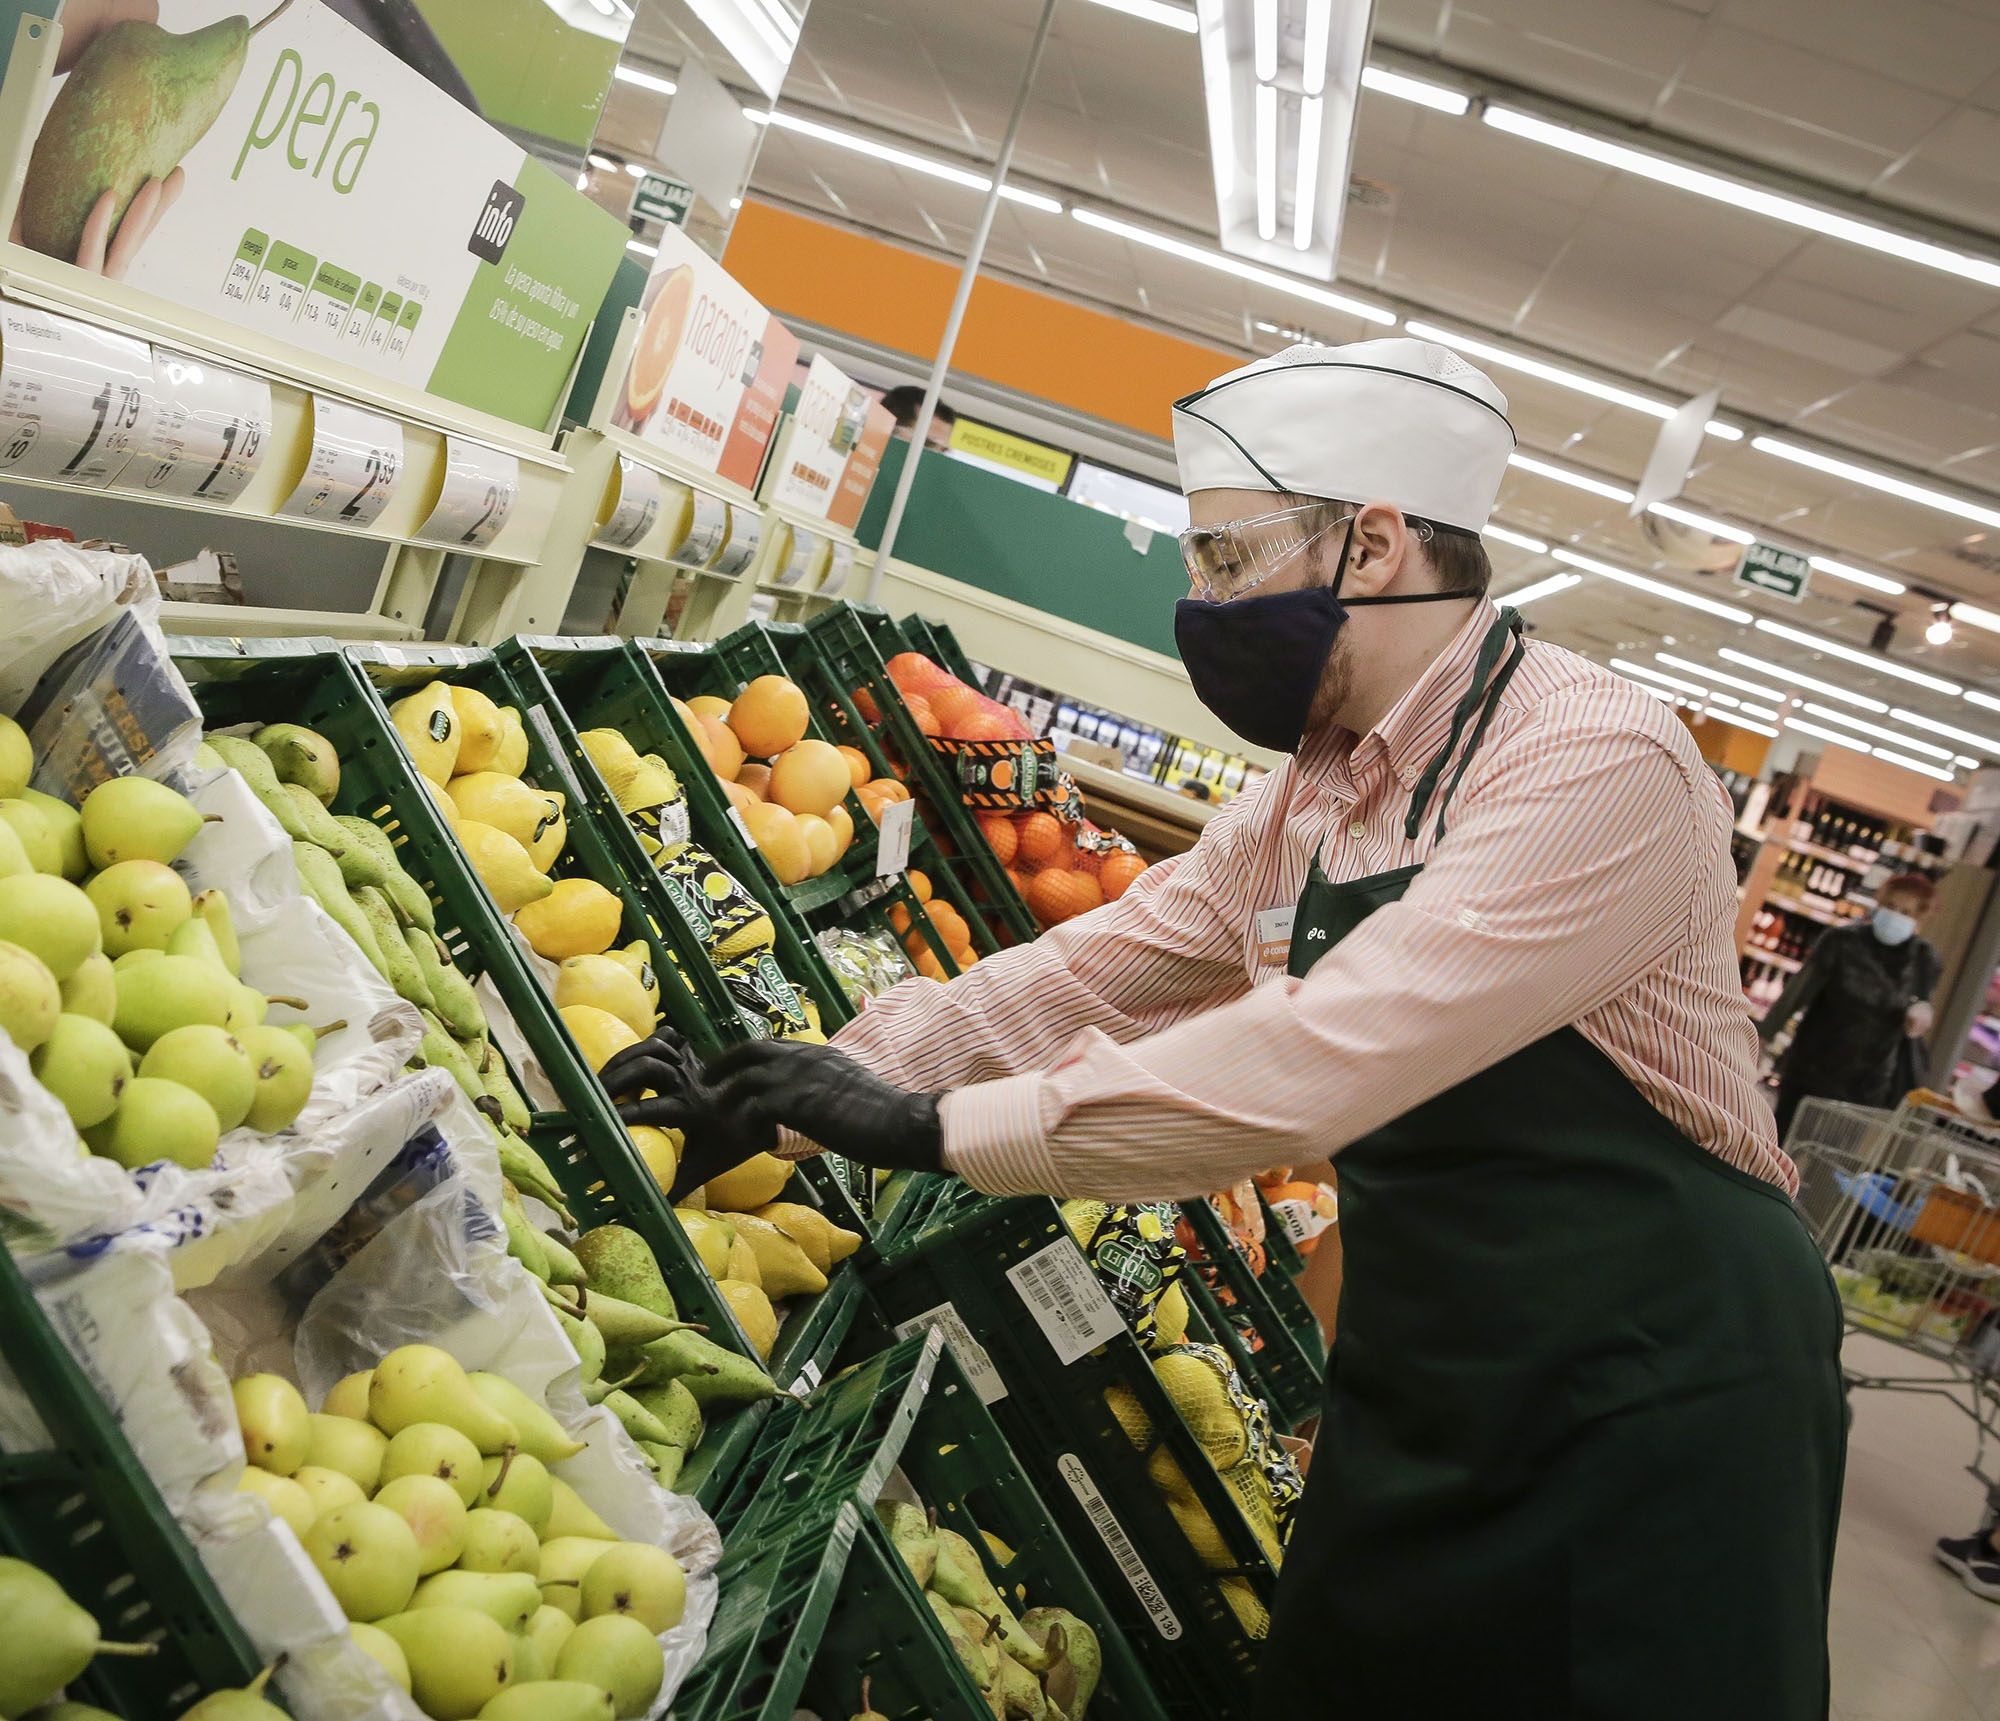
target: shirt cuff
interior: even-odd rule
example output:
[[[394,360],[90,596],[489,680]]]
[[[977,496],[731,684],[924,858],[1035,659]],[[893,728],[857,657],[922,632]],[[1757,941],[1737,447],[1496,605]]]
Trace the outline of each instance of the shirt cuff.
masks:
[[[787,1126],[779,1126],[777,1144],[772,1151],[776,1158],[793,1162],[817,1156],[824,1151],[820,1145]]]
[[[1060,1194],[1043,1118],[1046,1079],[1039,1071],[965,1086],[945,1094],[940,1103],[944,1167],[983,1193],[995,1195]]]

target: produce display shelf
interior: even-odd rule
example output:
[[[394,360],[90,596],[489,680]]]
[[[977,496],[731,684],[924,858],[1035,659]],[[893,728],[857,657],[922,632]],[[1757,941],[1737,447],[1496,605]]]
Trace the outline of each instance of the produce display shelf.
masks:
[[[1276,1426],[1289,1433],[1319,1414],[1324,1390],[1325,1355],[1317,1323],[1294,1285],[1281,1274],[1258,1275],[1208,1200],[1182,1203],[1182,1212],[1206,1259],[1190,1263],[1188,1270],[1215,1299],[1223,1343],[1270,1406]],[[1213,1269],[1212,1283],[1202,1268]]]
[[[117,1420],[62,1342],[7,1249],[0,1245],[0,1359],[48,1432],[49,1450],[0,1450],[0,1551],[39,1567],[96,1619],[107,1642],[157,1642],[158,1653],[144,1658],[99,1657],[71,1687],[69,1695],[135,1721],[169,1721],[207,1691],[244,1685],[258,1673],[261,1660],[117,1425]],[[7,1626],[0,1624],[0,1655]]]
[[[640,1234],[652,1251],[684,1317],[707,1325],[711,1339],[750,1358],[755,1350],[702,1264],[656,1181],[636,1153],[610,1101],[557,1016],[553,1000],[520,951],[515,935],[472,870],[408,758],[369,679],[347,655],[302,641],[234,641],[211,655],[208,641],[169,641],[170,649],[190,677],[210,728],[278,720],[304,723],[329,739],[341,757],[341,780],[333,807],[368,818],[387,834],[407,872],[434,902],[438,934],[462,974],[489,987],[488,1015],[497,999],[557,1098],[559,1110],[537,1115],[531,1137],[562,1188],[580,1229],[620,1222]],[[706,1501],[719,1493],[752,1441],[766,1406],[753,1404],[718,1422],[690,1460],[679,1488]],[[550,769],[531,732],[530,774]],[[663,1006],[672,971],[661,959]],[[488,679],[509,703],[513,692]]]
[[[1257,1188],[1257,1199],[1264,1226],[1264,1246],[1269,1271],[1281,1273],[1288,1280],[1295,1281],[1305,1268],[1305,1259],[1261,1189]]]
[[[1128,1643],[989,1412],[969,1383],[940,1333],[915,1334],[833,1378],[805,1404],[780,1403],[717,1518],[726,1536],[757,1542],[773,1537],[780,1525],[806,1522],[852,1503],[870,1515],[899,1476],[936,1515],[937,1527],[956,1531],[979,1552],[994,1585],[1016,1617],[1029,1606],[1061,1606],[1093,1626],[1104,1648],[1104,1674],[1088,1713],[1114,1721],[1164,1721],[1164,1712],[1132,1644]],[[1003,1564],[985,1534],[1004,1543],[1013,1556]]]
[[[925,1326],[944,1326],[980,1396],[1153,1678],[1167,1714],[1191,1717],[1246,1716],[1260,1646],[1232,1607],[1222,1583],[1240,1580],[1239,1600],[1269,1608],[1277,1576],[1229,1490],[1162,1388],[1144,1352],[1103,1297],[1054,1203],[1042,1198],[989,1198],[949,1177],[918,1182],[907,1215],[868,1272],[873,1305],[850,1341],[854,1348],[882,1347]],[[1211,1569],[1197,1555],[1106,1399],[1110,1387],[1124,1388],[1144,1413],[1152,1441],[1170,1452],[1234,1563]],[[1108,1312],[1110,1330],[1086,1351],[1068,1324],[1035,1296],[1054,1282],[1068,1287],[1052,1300],[1073,1312],[1097,1298]]]

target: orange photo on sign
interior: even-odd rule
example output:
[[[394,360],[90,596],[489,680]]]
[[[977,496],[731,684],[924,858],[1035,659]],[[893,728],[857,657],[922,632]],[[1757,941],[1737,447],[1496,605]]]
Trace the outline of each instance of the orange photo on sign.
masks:
[[[626,384],[626,413],[634,428],[642,428],[659,404],[675,356],[679,349],[693,299],[693,269],[684,265],[663,276],[643,323],[635,348]]]

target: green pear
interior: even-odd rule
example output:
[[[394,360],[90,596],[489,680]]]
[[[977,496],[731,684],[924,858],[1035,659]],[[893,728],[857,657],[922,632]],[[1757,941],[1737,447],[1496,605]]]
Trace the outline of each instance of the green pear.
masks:
[[[117,992],[114,966],[110,958],[100,951],[84,960],[61,985],[62,1008],[69,1013],[84,1015],[109,1025],[115,1020]]]
[[[590,1566],[582,1585],[581,1605],[585,1621],[609,1613],[631,1614],[656,1635],[678,1624],[685,1610],[686,1578],[680,1563],[670,1554],[649,1543],[623,1542],[611,1548]]]
[[[511,1633],[522,1631],[542,1604],[535,1578],[523,1573],[474,1572],[461,1567],[428,1577],[418,1586],[410,1605],[413,1611],[462,1606],[481,1612]]]
[[[613,1721],[616,1713],[611,1693],[593,1683],[542,1679],[517,1683],[487,1703],[480,1712],[479,1721]]]
[[[553,1506],[552,1480],[543,1464],[529,1453],[518,1452],[509,1456],[487,1459],[482,1466],[481,1506],[498,1510],[519,1517],[539,1539],[546,1529]]]
[[[522,1636],[535,1644],[546,1666],[552,1670],[563,1643],[574,1629],[577,1622],[560,1609],[545,1602],[536,1611]]]
[[[180,1083],[210,1101],[224,1134],[239,1126],[247,1116],[256,1091],[255,1071],[242,1044],[220,1026],[198,1024],[173,1028],[152,1041],[138,1067],[138,1074]],[[177,959],[170,958],[137,971],[136,979],[171,968]]]
[[[609,1692],[618,1717],[644,1716],[664,1680],[664,1654],[656,1637],[632,1615],[611,1613],[581,1622],[566,1640],[558,1656],[555,1668],[557,1680],[584,1682]]]
[[[539,1539],[528,1523],[512,1512],[483,1506],[468,1513],[464,1548],[459,1559],[459,1568],[467,1572],[537,1574],[539,1561]]]
[[[34,1710],[31,1721],[120,1721],[120,1718],[93,1706],[73,1701],[65,1701]]]
[[[16,944],[0,942],[0,1029],[23,1053],[31,1052],[48,1038],[65,1006],[62,992],[49,968],[32,952]]]
[[[151,860],[126,861],[96,874],[84,888],[100,923],[103,950],[115,957],[138,948],[163,949],[173,930],[192,913],[192,900],[185,882],[169,867]],[[0,925],[4,925],[5,891],[0,886]]]
[[[510,1685],[510,1691],[523,1684],[539,1683],[548,1680],[550,1669],[533,1640],[524,1631],[510,1634],[515,1656],[515,1685]],[[491,1712],[491,1704],[482,1713]]]
[[[224,968],[219,944],[208,922],[200,915],[191,913],[189,918],[178,926],[170,936],[165,947],[165,954],[200,958],[219,968]]]
[[[104,911],[96,898],[61,878],[43,874],[26,874],[0,879],[0,940],[16,943],[34,952],[49,968],[59,983],[69,978],[86,958],[103,948],[115,955],[127,945],[112,946],[101,925]],[[159,887],[170,905],[173,889],[185,900],[187,888],[170,869],[159,869],[172,884]],[[115,885],[106,894],[115,898],[121,896]],[[92,890],[110,874],[92,881]]]
[[[491,1455],[519,1445],[519,1436],[511,1421],[490,1408],[468,1381],[465,1370],[447,1352],[430,1345],[406,1345],[386,1355],[374,1370],[370,1386],[370,1416],[376,1425],[392,1435],[417,1422],[441,1422],[458,1429],[484,1454]]]
[[[265,752],[280,783],[297,785],[309,791],[323,805],[330,805],[338,790],[340,778],[339,753],[323,735],[301,725],[282,723],[266,726],[250,735],[251,742]]]
[[[355,1645],[378,1664],[393,1684],[406,1693],[411,1690],[411,1675],[407,1660],[396,1641],[377,1627],[363,1622],[352,1622],[349,1628],[350,1636]]]
[[[232,1394],[248,1461],[277,1475],[289,1476],[305,1462],[310,1442],[309,1410],[296,1387],[283,1377],[268,1372],[243,1376],[232,1383]]]
[[[364,1421],[368,1420],[368,1392],[373,1370],[360,1370],[345,1376],[327,1392],[321,1407],[325,1414],[347,1417]]]
[[[275,1669],[275,1663],[257,1676],[249,1686],[214,1691],[180,1714],[176,1721],[288,1721],[286,1712],[264,1700],[262,1694]]]
[[[338,1507],[318,1518],[304,1539],[305,1549],[349,1619],[376,1622],[407,1607],[419,1579],[419,1554],[414,1534],[402,1517],[385,1507],[365,1501]]]
[[[364,1501],[368,1497],[352,1478],[340,1472],[311,1464],[303,1464],[290,1478],[306,1491],[314,1506],[315,1521],[340,1508]]]
[[[0,795],[17,796],[22,794],[32,774],[34,763],[32,749],[25,731],[11,716],[0,716]]]
[[[222,962],[232,975],[240,976],[241,968],[240,946],[229,903],[221,889],[208,889],[192,898],[191,911],[207,924],[214,939]]]
[[[129,1053],[112,1029],[85,1016],[59,1014],[48,1038],[30,1055],[30,1066],[38,1081],[63,1104],[76,1128],[84,1130],[112,1116],[121,1093],[134,1074]]]
[[[255,1088],[246,1121],[257,1132],[270,1135],[291,1125],[310,1098],[314,1081],[313,1055],[286,1029],[258,1025],[240,1033],[238,1037],[251,1064]]]
[[[577,1495],[573,1487],[560,1477],[551,1476],[552,1508],[544,1533],[544,1542],[556,1539],[590,1539],[615,1542],[620,1539],[617,1533]]]
[[[380,1483],[382,1466],[389,1440],[371,1425],[321,1412],[309,1415],[307,1463],[340,1472],[353,1480],[365,1495],[374,1495]]]
[[[374,1622],[403,1649],[411,1674],[411,1691],[419,1707],[434,1721],[469,1721],[511,1682],[514,1669],[513,1645],[507,1632],[488,1615],[462,1606],[436,1606],[396,1615]]]
[[[544,1603],[556,1607],[573,1620],[581,1619],[581,1585],[592,1564],[614,1546],[591,1536],[544,1540],[542,1544],[537,1575]]]
[[[109,779],[93,788],[81,806],[81,819],[87,855],[92,866],[101,870],[129,860],[149,860],[170,865],[209,819],[183,795],[161,783],[136,775]]]
[[[144,1052],[169,1033],[200,1024],[224,1034],[236,983],[218,965],[190,956],[163,955],[155,960],[137,962],[115,970],[117,1002],[112,1024],[122,1038],[137,1051]]]
[[[383,1483],[375,1495],[375,1502],[397,1512],[408,1523],[418,1542],[421,1574],[427,1576],[456,1564],[464,1545],[467,1508],[452,1484],[432,1475],[406,1475]]]
[[[97,1654],[145,1655],[157,1652],[157,1646],[102,1643],[98,1625],[89,1612],[71,1601],[56,1581],[25,1561],[0,1557],[0,1618],[6,1621],[6,1654],[0,1657],[0,1715],[19,1716],[45,1702],[78,1677]]]
[[[12,828],[34,872],[56,876],[63,875],[63,859],[60,840],[40,811],[24,798],[0,798],[0,819]]]
[[[467,1376],[475,1390],[490,1407],[510,1421],[516,1429],[521,1452],[547,1465],[558,1463],[583,1450],[583,1443],[571,1439],[554,1417],[502,1375],[472,1370]]]
[[[380,1474],[384,1483],[406,1476],[431,1476],[446,1482],[470,1510],[484,1486],[480,1456],[472,1441],[457,1429],[442,1423],[412,1423],[389,1438]]]
[[[238,1481],[237,1491],[254,1495],[263,1500],[275,1516],[287,1524],[301,1539],[311,1526],[316,1515],[311,1496],[290,1477],[276,1475],[253,1465],[247,1465]]]
[[[10,825],[0,822],[0,879],[33,875],[34,870],[26,849]]]
[[[21,798],[37,811],[56,841],[59,860],[57,871],[70,882],[80,882],[90,870],[79,811],[67,802],[32,788],[21,790]]]
[[[91,1151],[132,1170],[164,1160],[188,1169],[202,1169],[213,1163],[222,1131],[217,1112],[204,1096],[179,1082],[141,1074],[126,1082],[112,1116],[84,1132]]]

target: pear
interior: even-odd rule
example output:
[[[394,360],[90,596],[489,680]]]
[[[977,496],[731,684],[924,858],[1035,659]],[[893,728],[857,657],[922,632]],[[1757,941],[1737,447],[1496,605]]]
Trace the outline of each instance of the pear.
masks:
[[[464,1545],[467,1508],[452,1484],[431,1475],[408,1475],[382,1483],[374,1502],[398,1513],[410,1527],[418,1542],[420,1574],[426,1576],[456,1564]]]
[[[510,1633],[522,1631],[542,1604],[535,1577],[520,1573],[476,1572],[461,1568],[434,1574],[418,1585],[410,1606],[413,1611],[463,1606],[485,1614]]]
[[[937,1533],[930,1515],[923,1507],[897,1500],[878,1500],[875,1509],[879,1520],[889,1535],[897,1553],[909,1568],[919,1588],[929,1589],[936,1568],[937,1552]]]
[[[573,1619],[581,1618],[581,1585],[591,1566],[614,1546],[592,1537],[546,1538],[542,1544],[537,1574],[544,1603],[554,1606]]]
[[[63,853],[57,835],[37,807],[24,798],[0,799],[0,822],[4,822],[13,830],[32,869],[37,873],[63,876]]]
[[[100,871],[126,861],[147,860],[170,865],[209,819],[181,793],[151,779],[134,775],[111,779],[96,786],[81,804],[81,821],[89,863]]]
[[[1030,1609],[1020,1617],[1023,1631],[1043,1648],[1049,1666],[1043,1676],[1046,1692],[1068,1717],[1082,1718],[1101,1678],[1103,1660],[1101,1643],[1093,1626],[1064,1608],[1047,1606]]]
[[[536,869],[528,851],[510,835],[480,821],[460,819],[454,828],[470,864],[503,912],[509,914],[547,897],[555,889],[554,882]]]
[[[377,1627],[363,1622],[352,1622],[349,1628],[350,1636],[356,1647],[376,1662],[393,1684],[406,1693],[411,1690],[411,1675],[407,1660],[396,1641]]]
[[[506,1631],[489,1616],[463,1606],[425,1607],[374,1622],[404,1651],[411,1675],[411,1693],[424,1713],[435,1721],[469,1721],[512,1681],[514,1669],[513,1645]]]
[[[611,1693],[598,1685],[581,1681],[536,1680],[520,1682],[498,1695],[480,1710],[479,1721],[613,1721],[616,1713]]]
[[[32,788],[20,791],[20,797],[39,813],[56,844],[58,865],[53,869],[70,882],[80,882],[89,870],[87,852],[83,838],[80,812],[67,802]]]
[[[59,983],[68,979],[89,956],[107,948],[114,956],[130,942],[112,947],[99,898],[56,876],[26,874],[0,880],[0,938],[33,951],[48,967]],[[152,903],[151,887],[157,885],[162,908],[140,907],[141,921],[149,930],[156,915],[170,918],[160,921],[159,944],[182,915],[174,913],[174,891],[185,902],[187,889],[170,869],[160,868],[167,881],[140,880],[140,893],[145,904]],[[105,896],[118,898],[122,884],[133,881],[107,873],[92,881],[92,894],[106,879]],[[152,942],[149,936],[137,942]]]
[[[243,1376],[232,1383],[232,1393],[246,1455],[250,1462],[277,1475],[289,1476],[305,1462],[310,1443],[310,1413],[296,1387],[283,1377],[268,1372]]]
[[[380,1484],[382,1467],[389,1440],[371,1425],[321,1412],[309,1415],[306,1463],[339,1472],[351,1478],[366,1495],[373,1495]]]
[[[205,1096],[175,1081],[139,1074],[125,1084],[112,1116],[84,1132],[91,1151],[132,1170],[164,1160],[188,1169],[202,1169],[213,1163],[223,1128],[217,1114]]]
[[[618,1717],[644,1716],[664,1680],[664,1653],[655,1635],[630,1614],[609,1613],[581,1622],[564,1643],[554,1666],[557,1679],[592,1684],[609,1692]]]
[[[967,1609],[984,1620],[997,1622],[998,1648],[1035,1673],[1047,1667],[1049,1658],[1045,1649],[1025,1632],[994,1586],[972,1544],[957,1532],[941,1528],[936,1532],[937,1554],[931,1589],[957,1607]]]
[[[117,1002],[112,1024],[121,1038],[143,1054],[170,1033],[198,1025],[226,1035],[225,1025],[235,1002],[235,982],[220,966],[189,955],[163,955],[155,960],[138,962],[116,971]],[[242,1067],[248,1076],[247,1056]]]
[[[558,1463],[583,1450],[583,1443],[571,1439],[554,1417],[503,1376],[482,1371],[469,1372],[468,1380],[488,1406],[509,1420],[516,1429],[520,1451],[544,1465]]]
[[[686,1582],[682,1566],[672,1555],[649,1543],[623,1542],[611,1548],[591,1565],[583,1581],[581,1603],[585,1621],[609,1613],[630,1614],[656,1635],[677,1626],[685,1610]]]
[[[553,1482],[542,1462],[524,1451],[512,1455],[486,1459],[482,1467],[483,1487],[479,1504],[484,1508],[492,1508],[521,1519],[538,1540],[546,1530],[553,1508]]]
[[[310,1098],[314,1081],[313,1053],[286,1029],[256,1025],[237,1036],[251,1065],[254,1088],[245,1122],[261,1134],[271,1134],[290,1126]]]
[[[31,1721],[120,1721],[120,1718],[96,1707],[75,1701],[67,1700],[34,1710]]]
[[[585,1539],[617,1541],[618,1534],[579,1497],[572,1486],[561,1478],[552,1476],[550,1480],[552,1493],[552,1509],[544,1534],[544,1543],[557,1539]]]
[[[516,1689],[520,1685],[548,1681],[550,1670],[539,1649],[524,1630],[510,1634],[516,1658],[514,1682],[508,1689]],[[491,1704],[483,1713],[491,1712]]]
[[[62,992],[49,968],[32,952],[16,944],[0,942],[0,1029],[22,1052],[31,1052],[48,1038],[65,1008]]]
[[[532,1617],[522,1636],[534,1643],[546,1666],[552,1669],[563,1644],[578,1623],[559,1608],[543,1603]]]
[[[254,1495],[263,1500],[275,1516],[287,1524],[297,1536],[302,1538],[316,1517],[313,1501],[305,1489],[290,1477],[276,1475],[253,1465],[247,1465],[237,1483],[237,1491]]]
[[[512,1512],[483,1506],[468,1512],[465,1543],[458,1564],[466,1572],[536,1574],[539,1563],[539,1539],[528,1523]]]
[[[345,1376],[327,1392],[321,1407],[325,1414],[346,1417],[364,1421],[368,1420],[368,1393],[373,1370],[360,1370]]]
[[[191,913],[189,918],[178,926],[169,937],[165,949],[166,954],[199,958],[220,969],[227,971],[222,959],[221,948],[209,923],[199,913]]]
[[[323,806],[332,804],[340,783],[340,759],[337,751],[323,735],[302,725],[282,723],[266,726],[252,733],[250,741],[267,754],[279,783],[300,786],[313,795]]]
[[[112,960],[100,951],[84,960],[60,986],[63,1011],[83,1015],[110,1025],[116,1017],[116,982]]]
[[[391,1436],[418,1422],[442,1422],[461,1431],[484,1454],[491,1455],[519,1445],[519,1436],[511,1421],[489,1407],[470,1383],[463,1368],[447,1352],[429,1345],[406,1345],[391,1352],[376,1365],[370,1385],[370,1418]]]
[[[5,1619],[7,1655],[0,1657],[0,1715],[19,1716],[48,1700],[78,1677],[97,1654],[147,1655],[157,1652],[157,1644],[131,1645],[102,1643],[96,1619],[70,1599],[54,1580],[28,1562],[0,1557],[0,1619]]]
[[[675,1333],[645,1346],[646,1374],[649,1379],[680,1378],[706,1413],[777,1396],[778,1389],[768,1373],[756,1362],[691,1331]]]
[[[22,795],[33,772],[34,761],[31,745],[24,730],[12,717],[0,715],[0,796],[17,796]]]
[[[406,1608],[419,1580],[419,1556],[415,1536],[402,1517],[382,1505],[362,1502],[339,1507],[318,1518],[304,1539],[305,1549],[349,1619],[373,1622]]]
[[[609,1224],[593,1228],[580,1237],[575,1251],[589,1278],[592,1290],[669,1320],[678,1319],[678,1310],[651,1249],[638,1233],[623,1225]]]
[[[450,690],[442,681],[433,681],[417,692],[389,706],[389,715],[420,775],[440,785],[447,785],[455,770],[462,737]]]
[[[257,1677],[248,1687],[223,1689],[211,1693],[181,1713],[176,1721],[289,1721],[287,1712],[266,1701],[261,1695],[275,1668],[275,1663]]]
[[[26,849],[11,826],[0,820],[0,879],[33,875],[34,869]]]
[[[114,958],[139,948],[163,949],[172,931],[192,913],[192,900],[186,885],[171,868],[153,860],[130,860],[106,869],[92,878],[84,888],[100,922],[102,948]],[[0,882],[0,936],[4,936],[6,887]],[[78,963],[90,951],[85,949],[77,956]]]
[[[390,1438],[382,1461],[381,1474],[384,1483],[405,1476],[431,1476],[448,1483],[468,1510],[474,1505],[484,1485],[480,1456],[474,1443],[457,1429],[443,1423],[412,1423]]]
[[[221,962],[234,977],[241,974],[240,946],[228,900],[220,889],[208,889],[192,898],[191,910],[206,923],[215,942]]]
[[[308,1495],[314,1507],[315,1521],[340,1508],[364,1501],[367,1496],[352,1478],[340,1472],[306,1463],[296,1470],[290,1479],[297,1483]]]
[[[62,1103],[79,1131],[103,1122],[114,1113],[121,1093],[134,1074],[129,1052],[110,1027],[86,1017],[60,1013],[46,1040],[30,1054],[30,1066],[37,1080]]]
[[[992,1695],[999,1700],[999,1712],[1009,1721],[1048,1721],[1048,1702],[1036,1677],[1004,1650],[999,1657],[998,1672]]]
[[[179,1083],[204,1097],[214,1109],[224,1134],[240,1125],[247,1116],[256,1090],[255,1071],[241,1042],[219,1025],[198,1024],[171,1029],[154,1040],[137,1067],[140,1075]],[[143,977],[171,967],[176,959],[170,958],[139,971]]]

